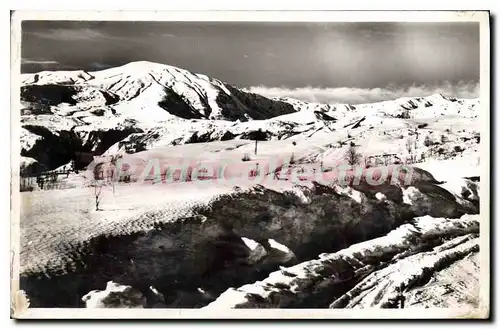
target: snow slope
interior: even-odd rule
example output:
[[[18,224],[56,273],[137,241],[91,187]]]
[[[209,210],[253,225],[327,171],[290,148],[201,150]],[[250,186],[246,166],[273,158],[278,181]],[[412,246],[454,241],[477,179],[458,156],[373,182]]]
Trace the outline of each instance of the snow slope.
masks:
[[[21,222],[21,271],[24,287],[34,305],[70,306],[74,298],[67,301],[56,298],[64,291],[67,296],[78,293],[73,289],[89,291],[99,289],[110,280],[121,284],[137,286],[139,282],[157,287],[167,298],[166,305],[173,307],[201,307],[213,300],[230,286],[252,282],[279,265],[287,266],[301,260],[317,257],[318,253],[344,248],[353,242],[359,242],[383,234],[400,225],[399,233],[390,233],[388,238],[382,238],[362,244],[364,250],[371,250],[368,258],[379,253],[379,243],[383,249],[406,250],[420,247],[420,241],[398,242],[397,236],[413,233],[412,225],[404,223],[417,213],[457,216],[464,213],[477,213],[477,209],[466,200],[477,198],[477,190],[471,189],[471,195],[462,195],[459,189],[447,191],[438,187],[428,174],[418,173],[410,187],[395,187],[397,192],[382,186],[371,192],[360,189],[332,184],[328,186],[305,180],[295,184],[289,180],[267,180],[257,184],[252,180],[180,181],[172,183],[129,183],[103,187],[99,211],[95,210],[94,187],[79,187],[66,190],[47,190],[22,193]],[[418,230],[449,238],[470,226],[473,231],[476,224],[463,220],[440,219],[426,217],[418,221]],[[415,192],[406,199],[397,196],[412,188]],[[463,186],[470,187],[472,183],[464,179]],[[74,283],[70,289],[64,279]]]
[[[289,98],[269,99],[259,95],[247,93],[219,80],[168,65],[146,62],[134,62],[122,66],[94,72],[75,71],[43,72],[22,75],[21,96],[21,156],[33,158],[49,169],[57,168],[78,157],[78,153],[100,154],[122,152],[133,153],[155,147],[169,146],[181,144],[239,139],[254,139],[257,134],[262,140],[308,139],[316,135],[334,142],[347,142],[351,140],[376,138],[383,133],[387,139],[397,139],[412,134],[425,125],[417,143],[422,144],[427,135],[437,130],[453,128],[450,139],[455,139],[463,144],[470,144],[478,133],[477,117],[479,112],[478,100],[464,100],[435,95],[360,105],[307,103]],[[403,153],[405,147],[402,139],[396,150]],[[380,152],[372,146],[380,143],[373,141],[370,145],[370,151]],[[427,149],[420,149],[421,153],[427,153]],[[88,165],[88,161],[83,161],[82,166]],[[466,130],[459,133],[458,129]]]
[[[62,167],[74,160],[81,171],[60,178],[57,185],[65,190],[41,190],[37,184],[32,191],[21,193],[21,268],[23,283],[34,305],[112,307],[116,297],[121,305],[151,307],[149,287],[154,286],[163,306],[215,308],[258,307],[398,307],[402,295],[407,300],[405,306],[463,303],[476,307],[477,289],[464,289],[462,283],[477,274],[478,228],[479,194],[480,101],[433,95],[360,105],[307,103],[289,98],[270,99],[243,91],[219,80],[171,66],[146,62],[135,62],[123,66],[95,72],[74,71],[46,72],[24,75],[21,93],[21,164],[24,173],[31,174]],[[100,210],[95,210],[94,164],[110,165],[111,157],[121,153],[121,162],[134,168],[129,182],[107,182],[100,193]],[[164,180],[166,171],[142,181],[141,173],[154,161],[167,166],[188,163],[187,169],[206,169],[203,181],[180,176],[173,182]],[[366,185],[368,174],[382,169],[390,172],[406,163],[413,165],[412,178],[408,183]],[[361,184],[352,183],[356,167],[348,167],[348,184],[340,184],[339,171],[345,164],[345,154],[351,145],[359,152],[362,170]],[[450,285],[452,299],[433,294],[431,285],[455,278],[458,283]],[[470,269],[468,277],[456,274],[460,269]],[[434,302],[423,302],[424,294]]]

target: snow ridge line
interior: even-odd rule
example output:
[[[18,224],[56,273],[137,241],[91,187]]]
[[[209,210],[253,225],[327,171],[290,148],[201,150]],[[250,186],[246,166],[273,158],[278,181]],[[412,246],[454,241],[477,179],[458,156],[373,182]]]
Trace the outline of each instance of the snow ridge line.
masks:
[[[471,253],[479,251],[479,247],[477,235],[473,234],[469,234],[465,236],[453,239],[446,247],[442,245],[429,252],[425,252],[410,256],[398,262],[380,270],[370,274],[346,294],[334,301],[329,308],[364,308],[369,307],[392,308],[398,308],[400,299],[405,292],[416,286],[428,280],[432,274],[444,268],[448,265],[462,258]]]

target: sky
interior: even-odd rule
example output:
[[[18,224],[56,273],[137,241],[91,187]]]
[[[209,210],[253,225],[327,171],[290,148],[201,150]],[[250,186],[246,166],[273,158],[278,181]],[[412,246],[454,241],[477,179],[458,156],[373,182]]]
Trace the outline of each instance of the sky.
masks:
[[[426,96],[438,92],[449,96],[468,98],[479,97],[479,24],[470,22],[421,23],[348,23],[194,22],[117,22],[67,21],[24,21],[22,25],[21,62],[21,73],[31,73],[46,70],[68,70],[79,69],[93,71],[121,65],[134,61],[149,61],[171,65],[216,78],[240,88],[268,96],[287,96],[309,101],[328,103],[361,103],[391,99],[407,96]]]

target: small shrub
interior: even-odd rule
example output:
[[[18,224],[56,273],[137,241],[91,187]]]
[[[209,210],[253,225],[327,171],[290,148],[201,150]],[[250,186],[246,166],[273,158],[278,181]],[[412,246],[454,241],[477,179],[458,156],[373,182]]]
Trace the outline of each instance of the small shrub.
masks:
[[[34,190],[33,181],[31,177],[21,177],[20,180],[20,192],[24,192],[28,191],[30,192]]]
[[[34,190],[33,186],[25,186],[21,185],[20,190],[20,192],[32,192]]]
[[[410,119],[411,118],[410,114],[408,110],[406,110],[400,113],[401,114],[396,115],[396,118],[406,119]]]
[[[426,123],[421,123],[423,124],[419,124],[417,127],[420,129],[427,127],[429,125]]]
[[[424,144],[426,147],[430,147],[430,146],[434,145],[434,143],[428,135],[427,135],[424,140]]]
[[[455,146],[454,146],[453,150],[458,153],[463,151],[464,150],[461,146],[457,145]]]
[[[93,111],[90,112],[93,114],[97,116],[103,116],[105,113],[106,112],[102,109],[97,109]]]
[[[295,146],[298,144],[296,143],[298,142],[294,141],[291,143]]]
[[[51,173],[50,171],[49,178],[50,182],[54,184],[55,183],[57,182],[58,176],[58,172],[56,171],[52,171]]]
[[[37,176],[36,181],[36,182],[40,188],[41,189],[45,188],[44,187],[45,180],[44,179],[42,176]]]

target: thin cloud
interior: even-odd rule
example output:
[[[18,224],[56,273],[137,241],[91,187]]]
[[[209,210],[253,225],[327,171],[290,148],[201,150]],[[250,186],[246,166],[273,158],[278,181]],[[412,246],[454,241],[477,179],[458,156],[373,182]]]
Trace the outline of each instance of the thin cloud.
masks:
[[[100,39],[107,38],[107,35],[103,34],[103,33],[93,29],[87,28],[81,29],[51,29],[46,31],[34,32],[29,33],[41,38],[70,41],[78,41],[94,39]]]
[[[170,38],[177,38],[178,36],[174,34],[168,33],[164,33],[160,35],[163,37]],[[150,35],[154,35],[156,34],[152,34]]]
[[[100,70],[105,69],[107,69],[113,66],[107,64],[96,62],[93,63],[89,65],[92,69]]]
[[[403,97],[423,97],[438,93],[442,94],[449,97],[464,98],[475,98],[479,97],[479,82],[462,82],[455,84],[446,82],[438,86],[421,86],[399,87],[373,88],[369,89],[341,87],[342,88],[327,88],[305,87],[292,89],[283,87],[277,87],[255,86],[244,89],[252,93],[260,94],[267,97],[289,97],[305,101],[329,104],[341,103],[356,104],[369,103],[397,99]]]
[[[21,60],[21,64],[26,64],[45,65],[55,65],[59,64],[59,62],[54,60],[36,59],[30,59],[22,58]]]

